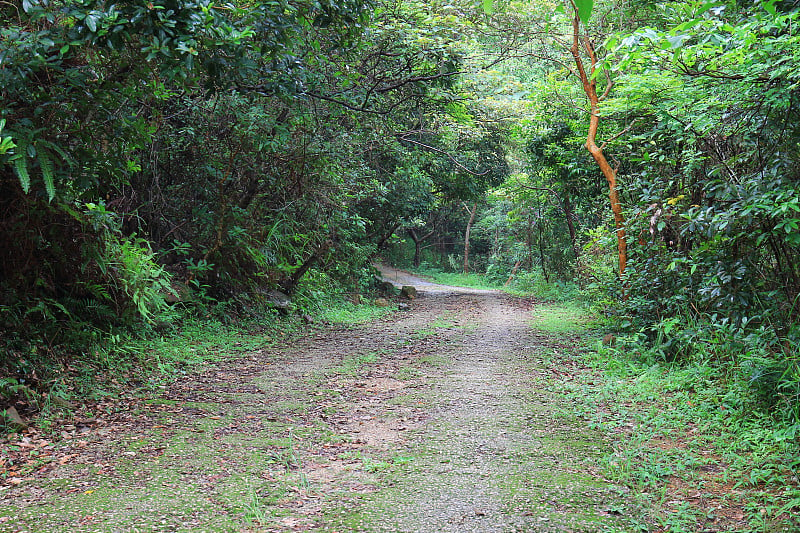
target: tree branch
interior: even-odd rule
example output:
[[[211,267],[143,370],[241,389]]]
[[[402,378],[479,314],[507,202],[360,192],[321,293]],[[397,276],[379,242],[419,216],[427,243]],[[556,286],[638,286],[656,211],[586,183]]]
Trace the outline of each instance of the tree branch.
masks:
[[[475,176],[484,176],[486,175],[491,171],[487,170],[484,172],[480,173],[472,171],[456,160],[454,156],[443,150],[436,148],[425,143],[404,137],[403,134],[397,134],[396,136],[400,142],[408,142],[422,147],[428,150],[441,154],[445,156],[460,169],[469,174]]]

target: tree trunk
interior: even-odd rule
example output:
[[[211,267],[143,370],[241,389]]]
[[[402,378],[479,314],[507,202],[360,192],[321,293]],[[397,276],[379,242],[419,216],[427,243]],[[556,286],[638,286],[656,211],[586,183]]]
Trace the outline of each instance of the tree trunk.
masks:
[[[388,241],[397,229],[402,224],[399,222],[393,224],[387,232],[381,236],[377,244],[376,249],[380,250],[385,248]]]
[[[508,279],[504,284],[504,286],[506,286],[511,282],[519,267],[522,261],[518,260],[513,267]]]
[[[408,233],[411,237],[415,245],[415,251],[413,261],[413,265],[416,269],[420,266],[421,260],[421,251],[423,242],[434,234],[434,231],[430,231],[426,234],[422,236],[419,236],[414,228],[409,228]]]
[[[627,298],[626,291],[625,274],[627,259],[627,247],[625,229],[625,221],[620,202],[617,187],[617,170],[610,165],[604,154],[603,147],[596,144],[596,140],[600,121],[599,108],[599,103],[610,91],[611,85],[610,80],[604,93],[601,97],[597,92],[596,76],[597,56],[588,36],[584,36],[581,43],[580,28],[580,19],[575,8],[573,19],[573,40],[570,51],[577,68],[577,72],[590,105],[590,122],[585,146],[595,160],[608,183],[609,189],[609,197],[616,227],[618,249],[619,273],[622,285],[623,298]],[[590,61],[590,72],[586,70],[581,54],[581,44]]]
[[[538,245],[540,258],[541,268],[546,283],[549,283],[549,276],[547,271],[545,262],[544,245],[543,239],[544,235],[543,220],[541,210],[541,205],[540,203],[539,211],[539,215],[537,223],[539,227],[539,232]]]
[[[465,202],[464,207],[470,215],[470,217],[466,229],[465,233],[464,256],[463,273],[465,274],[469,273],[469,258],[470,236],[472,226],[477,210],[477,202],[475,202],[471,210],[470,210],[468,205]]]
[[[571,246],[577,263],[580,259],[580,251],[577,242],[576,230],[574,224],[572,208],[568,195],[565,193],[563,202],[562,203],[562,209],[564,213],[570,237]]]
[[[319,245],[295,272],[287,279],[280,283],[280,287],[286,294],[291,296],[296,289],[300,281],[310,268],[329,251],[332,245],[332,241],[325,241]]]
[[[528,253],[527,266],[530,272],[533,268],[533,238],[532,234],[533,226],[532,218],[529,210],[527,218],[528,223],[526,233],[526,244]]]

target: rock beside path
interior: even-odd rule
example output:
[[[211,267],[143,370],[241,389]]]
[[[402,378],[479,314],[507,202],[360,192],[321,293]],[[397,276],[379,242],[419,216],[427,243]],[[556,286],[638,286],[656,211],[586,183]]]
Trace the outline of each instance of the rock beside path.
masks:
[[[415,287],[408,285],[404,285],[401,289],[401,295],[407,299],[412,300],[417,297],[417,291]]]

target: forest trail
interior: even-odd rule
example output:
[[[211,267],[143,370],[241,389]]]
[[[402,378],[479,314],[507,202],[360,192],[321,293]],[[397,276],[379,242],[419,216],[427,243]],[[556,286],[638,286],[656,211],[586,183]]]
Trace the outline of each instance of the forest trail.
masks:
[[[406,310],[364,326],[321,328],[280,349],[263,350],[217,364],[161,390],[159,395],[130,403],[130,411],[103,414],[104,420],[65,442],[59,458],[30,479],[0,491],[0,531],[401,531],[405,532],[634,531],[638,513],[625,489],[604,480],[594,464],[610,445],[575,418],[560,383],[583,377],[586,372],[571,352],[579,339],[569,335],[553,336],[530,327],[536,304],[496,292],[434,286],[396,271],[395,282],[416,285],[421,294]]]

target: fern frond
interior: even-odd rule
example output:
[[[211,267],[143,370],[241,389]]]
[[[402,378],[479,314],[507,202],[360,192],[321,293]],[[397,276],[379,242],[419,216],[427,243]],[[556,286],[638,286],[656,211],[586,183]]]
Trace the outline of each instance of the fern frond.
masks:
[[[48,195],[48,200],[52,201],[55,196],[55,189],[53,165],[52,162],[45,152],[40,151],[38,158],[42,172],[46,191]]]
[[[20,154],[14,161],[14,168],[19,179],[23,190],[27,194],[30,189],[30,175],[28,171],[27,159],[24,155]]]

